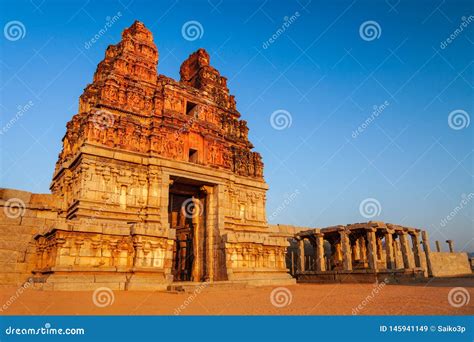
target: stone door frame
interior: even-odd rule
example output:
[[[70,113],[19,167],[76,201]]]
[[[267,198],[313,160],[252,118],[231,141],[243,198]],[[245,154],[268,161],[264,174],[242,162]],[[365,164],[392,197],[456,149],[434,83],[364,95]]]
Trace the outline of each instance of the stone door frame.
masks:
[[[217,229],[218,212],[217,199],[219,184],[208,182],[188,175],[184,176],[171,173],[165,175],[162,190],[162,223],[164,227],[171,229],[171,225],[168,218],[168,206],[169,206],[171,186],[176,182],[185,184],[189,182],[200,185],[201,193],[205,194],[204,206],[202,208],[205,219],[204,228],[196,221],[194,229],[198,229],[193,233],[197,236],[200,229],[204,229],[204,243],[202,248],[200,248],[201,244],[194,240],[195,252],[192,273],[192,281],[197,282],[211,282],[215,280],[215,270],[217,266],[215,259],[216,252],[215,250],[216,246],[215,241]],[[199,218],[193,218],[193,220],[199,220]]]

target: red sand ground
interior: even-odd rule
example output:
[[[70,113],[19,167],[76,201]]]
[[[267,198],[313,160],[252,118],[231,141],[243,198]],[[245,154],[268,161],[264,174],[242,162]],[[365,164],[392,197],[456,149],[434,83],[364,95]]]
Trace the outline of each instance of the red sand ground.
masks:
[[[371,284],[300,284],[286,287],[291,293],[292,299],[289,305],[279,308],[272,305],[270,298],[273,287],[267,287],[236,289],[205,289],[195,296],[192,292],[183,293],[145,292],[132,291],[124,292],[115,291],[113,304],[106,307],[97,307],[92,300],[93,291],[75,292],[51,292],[28,289],[14,300],[12,304],[5,305],[17,289],[0,289],[1,315],[73,315],[77,314],[82,315],[173,315],[180,306],[182,315],[351,315],[354,308],[361,304],[358,314],[366,315],[474,315],[474,278],[457,278],[455,279],[436,279],[428,283],[404,285],[385,285],[363,306],[362,302],[373,292],[375,285]],[[464,287],[471,297],[468,303],[458,308],[452,306],[448,301],[448,294],[453,287]]]

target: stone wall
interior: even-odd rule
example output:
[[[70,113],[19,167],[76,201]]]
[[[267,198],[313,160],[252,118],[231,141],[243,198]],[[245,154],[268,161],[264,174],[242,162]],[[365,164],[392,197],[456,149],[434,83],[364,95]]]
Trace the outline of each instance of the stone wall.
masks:
[[[452,276],[463,275],[472,273],[470,265],[468,258],[467,253],[433,252],[430,253],[431,260],[433,276],[437,277],[448,276]]]
[[[57,224],[58,210],[60,204],[56,198],[51,195],[45,194],[34,194],[25,191],[6,189],[0,189],[0,270],[0,287],[9,286],[16,286],[28,279],[31,275],[31,271],[34,267],[35,243],[33,238],[35,234],[41,234]]]

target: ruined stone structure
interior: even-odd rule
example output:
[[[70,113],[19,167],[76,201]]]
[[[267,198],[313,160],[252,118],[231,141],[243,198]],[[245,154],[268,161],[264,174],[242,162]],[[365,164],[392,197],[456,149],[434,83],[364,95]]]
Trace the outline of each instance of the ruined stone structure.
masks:
[[[348,282],[370,282],[387,280],[393,281],[422,278],[430,276],[451,276],[471,273],[466,253],[454,253],[451,240],[447,241],[450,248],[450,253],[431,252],[428,233],[419,229],[381,222],[370,221],[370,222],[302,230],[295,234],[295,241],[297,245],[298,264],[293,271],[299,282],[331,282],[335,281]]]
[[[37,278],[55,288],[88,286],[92,274],[105,280],[114,278],[118,288],[134,289],[163,287],[174,281],[226,281],[260,283],[288,283],[294,281],[287,273],[284,260],[288,243],[285,238],[272,234],[266,222],[265,207],[267,185],[263,178],[263,163],[259,153],[252,151],[253,146],[249,140],[247,123],[241,119],[234,98],[229,92],[225,78],[211,65],[209,55],[203,48],[195,52],[181,65],[179,82],[157,73],[159,54],[150,31],[138,21],[123,32],[121,42],[108,47],[104,60],[99,63],[92,83],[87,86],[80,98],[78,112],[67,125],[67,129],[51,185],[52,196],[58,199],[57,218],[50,228],[36,236],[36,261],[32,271]]]
[[[56,290],[90,290],[104,285],[114,290],[165,289],[174,283],[193,282],[221,282],[282,285],[294,283],[286,263],[289,242],[296,236],[303,252],[305,239],[313,244],[317,258],[306,266],[302,256],[297,278],[302,281],[311,273],[329,277],[341,272],[376,274],[381,269],[396,270],[424,275],[430,273],[428,238],[423,234],[424,254],[419,248],[419,230],[375,223],[304,230],[267,224],[265,210],[267,185],[264,180],[262,159],[248,139],[247,123],[241,119],[223,76],[210,63],[210,55],[201,48],[181,64],[179,82],[157,73],[159,54],[150,31],[139,21],[123,32],[121,42],[108,47],[104,60],[99,63],[93,79],[80,97],[78,113],[69,122],[51,184],[51,194],[34,194],[18,190],[0,189],[0,285],[17,285],[32,277],[37,287]],[[413,245],[409,247],[408,236],[412,237]]]

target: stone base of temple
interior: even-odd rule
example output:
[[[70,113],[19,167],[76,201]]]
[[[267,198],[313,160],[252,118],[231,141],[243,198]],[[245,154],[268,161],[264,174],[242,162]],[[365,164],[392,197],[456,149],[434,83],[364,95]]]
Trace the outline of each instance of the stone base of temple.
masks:
[[[282,269],[280,270],[276,269],[260,268],[243,268],[241,269],[233,269],[228,273],[229,280],[235,283],[245,283],[251,285],[257,286],[274,285],[288,285],[295,284],[296,280],[289,274],[288,274],[286,269]]]
[[[83,272],[54,271],[50,273],[37,273],[31,278],[34,284],[34,288],[42,290],[63,291],[77,291],[94,290],[100,287],[106,287],[112,290],[166,290],[170,280],[162,273],[141,271],[127,272],[119,272],[115,271],[105,272],[104,271],[98,272],[87,271]]]
[[[421,268],[415,268],[410,270],[397,270],[393,271],[385,270],[376,271],[376,272],[368,270],[338,271],[334,271],[314,272],[308,271],[303,274],[296,274],[297,283],[374,283],[378,282],[393,283],[398,283],[418,281],[425,281],[424,270]]]
[[[77,272],[52,270],[49,272],[35,272],[31,279],[35,289],[51,291],[87,291],[94,290],[100,287],[106,287],[112,290],[123,291],[155,291],[178,290],[182,288],[189,290],[194,289],[199,287],[220,288],[228,287],[233,289],[238,288],[261,286],[280,286],[296,284],[296,280],[286,273],[273,271],[263,272],[259,270],[252,274],[247,274],[247,277],[236,277],[232,280],[225,281],[199,282],[186,281],[182,282],[173,282],[172,278],[161,273],[139,270],[132,272],[121,272],[113,271],[107,272],[79,271]]]
[[[233,290],[250,288],[254,288],[262,286],[283,286],[292,285],[296,284],[296,279],[292,278],[283,277],[276,279],[254,279],[243,281],[226,281],[204,282],[174,282],[170,284],[167,288],[168,291],[179,292],[189,292],[202,291],[204,288],[207,291],[229,290]]]

